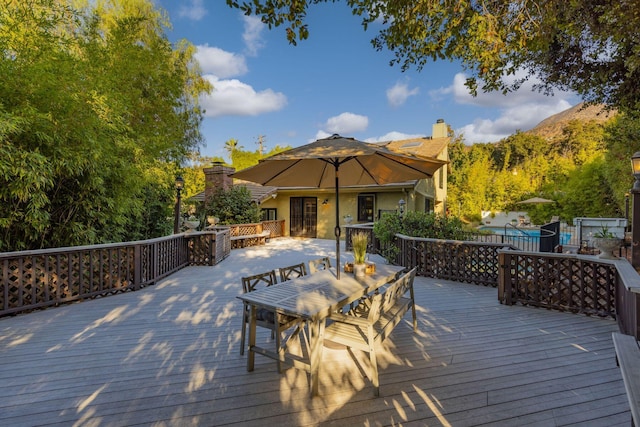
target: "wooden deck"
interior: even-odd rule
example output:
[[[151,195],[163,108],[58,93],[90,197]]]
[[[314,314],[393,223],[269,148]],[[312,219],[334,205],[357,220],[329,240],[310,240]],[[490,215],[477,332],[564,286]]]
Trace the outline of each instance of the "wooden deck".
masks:
[[[379,359],[381,397],[374,399],[372,386],[342,348],[324,349],[325,375],[321,378],[319,398],[309,398],[306,373],[291,368],[278,375],[275,361],[256,355],[256,371],[246,372],[246,356],[239,356],[241,302],[234,297],[241,292],[240,276],[333,254],[333,241],[315,240],[272,239],[266,246],[233,250],[230,257],[215,267],[187,267],[155,285],[142,290],[0,320],[0,426],[62,425],[67,426],[210,426],[233,425],[251,426],[330,425],[477,426],[481,425],[600,426],[630,425],[630,414],[621,375],[617,366],[610,332],[618,331],[614,321],[526,307],[499,305],[495,288],[417,277],[415,287],[419,333],[413,334],[408,317],[392,332]],[[266,330],[258,338],[270,340]],[[360,365],[366,367],[366,358],[359,357]]]

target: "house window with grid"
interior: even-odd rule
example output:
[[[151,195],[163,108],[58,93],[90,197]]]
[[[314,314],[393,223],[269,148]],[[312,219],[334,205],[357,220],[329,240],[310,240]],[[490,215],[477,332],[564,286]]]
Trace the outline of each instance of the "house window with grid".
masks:
[[[374,216],[375,194],[359,194],[358,197],[358,211],[357,218],[358,222],[374,222]]]
[[[277,219],[277,209],[275,208],[262,208],[262,218],[261,216],[262,221],[266,221],[275,220]]]

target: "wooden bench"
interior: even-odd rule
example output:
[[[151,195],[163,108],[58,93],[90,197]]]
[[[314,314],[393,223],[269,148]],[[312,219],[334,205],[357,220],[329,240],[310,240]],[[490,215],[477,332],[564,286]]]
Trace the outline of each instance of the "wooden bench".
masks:
[[[325,330],[324,339],[346,346],[351,349],[357,349],[369,353],[371,365],[371,373],[370,378],[373,384],[375,396],[379,396],[379,385],[376,355],[376,349],[400,322],[406,313],[411,309],[413,318],[413,329],[417,332],[417,323],[414,296],[413,284],[416,273],[416,267],[402,276],[377,294],[371,296],[366,304],[366,310],[352,310],[348,314],[338,313],[331,314],[329,319],[333,321]]]
[[[617,363],[620,368],[626,391],[630,407],[632,418],[632,425],[636,426],[640,424],[640,350],[637,340],[632,336],[614,332],[612,336],[616,354]]]
[[[231,236],[230,239],[232,243],[232,248],[240,248],[250,246],[261,245],[265,244],[267,240],[270,236],[270,230],[265,230],[260,233],[256,234],[243,235]]]

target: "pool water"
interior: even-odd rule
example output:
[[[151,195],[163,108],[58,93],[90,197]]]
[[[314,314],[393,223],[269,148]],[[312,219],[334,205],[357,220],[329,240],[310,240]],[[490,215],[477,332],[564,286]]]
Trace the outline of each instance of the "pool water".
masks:
[[[481,230],[490,231],[498,235],[504,235],[508,236],[512,238],[533,239],[540,239],[540,229],[516,229],[509,227],[501,227],[483,226],[478,228]],[[560,244],[565,245],[569,243],[571,239],[571,233],[567,232],[560,232]]]

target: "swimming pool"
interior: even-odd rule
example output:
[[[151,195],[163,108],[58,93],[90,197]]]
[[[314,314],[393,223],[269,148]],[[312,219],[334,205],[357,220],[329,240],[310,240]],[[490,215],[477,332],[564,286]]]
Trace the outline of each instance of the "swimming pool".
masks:
[[[540,239],[540,229],[527,229],[508,227],[483,226],[478,228],[480,230],[493,232],[494,234],[507,236],[512,239]],[[569,243],[571,239],[571,233],[567,232],[560,232],[560,244],[565,245]]]

